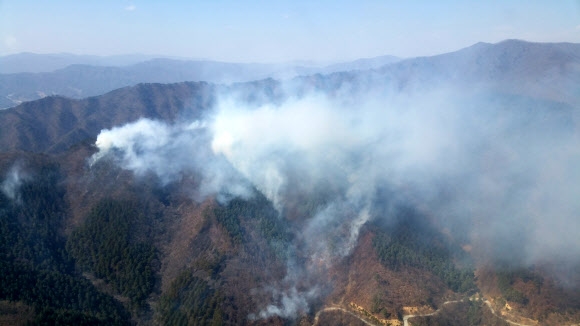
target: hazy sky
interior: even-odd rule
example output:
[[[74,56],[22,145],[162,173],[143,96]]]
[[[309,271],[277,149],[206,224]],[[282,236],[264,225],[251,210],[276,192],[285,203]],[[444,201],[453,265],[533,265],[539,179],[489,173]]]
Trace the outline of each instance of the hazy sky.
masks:
[[[98,1],[60,0],[0,0],[0,55],[22,52],[51,53],[61,52],[103,55],[136,53],[153,54],[243,62],[276,62],[294,60],[338,61],[389,54],[405,57],[437,54],[459,49],[481,41],[494,43],[510,37],[532,41],[565,42],[580,42],[580,1],[569,0],[465,1],[384,1],[352,0],[292,1],[280,0],[258,1],[212,0],[202,1],[102,0]]]

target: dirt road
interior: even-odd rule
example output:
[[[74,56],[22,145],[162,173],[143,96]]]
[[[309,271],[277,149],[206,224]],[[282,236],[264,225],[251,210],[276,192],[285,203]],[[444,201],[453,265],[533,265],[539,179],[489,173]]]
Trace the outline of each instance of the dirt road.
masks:
[[[358,319],[367,325],[372,326],[376,326],[376,325],[366,320],[360,316],[353,312],[349,310],[339,306],[330,306],[322,309],[317,312],[315,316],[313,326],[318,325],[319,319],[320,314],[327,311],[341,311],[350,315]],[[424,314],[411,314],[403,316],[403,326],[411,326],[409,319],[416,317],[423,317],[432,316],[440,312],[444,305],[455,303],[462,302],[467,299],[460,300],[456,300],[448,301],[444,302],[440,308],[430,313]],[[534,326],[534,325],[518,323],[507,319],[502,315],[497,313],[493,308],[491,304],[487,299],[483,301],[488,307],[493,315],[512,325],[521,326]]]
[[[436,314],[441,310],[443,306],[452,303],[463,302],[463,299],[461,300],[447,301],[443,303],[441,307],[435,311],[431,313],[426,314],[422,314],[412,315],[414,314],[408,315],[404,315],[403,318],[403,326],[409,326],[408,318],[419,317],[432,316]]]
[[[377,326],[369,322],[352,312],[344,308],[337,306],[329,306],[331,307],[326,307],[318,311],[315,316],[313,326],[314,326],[318,325],[319,319],[320,314],[327,311],[341,311],[346,313],[360,320],[366,324],[366,325],[373,326]]]

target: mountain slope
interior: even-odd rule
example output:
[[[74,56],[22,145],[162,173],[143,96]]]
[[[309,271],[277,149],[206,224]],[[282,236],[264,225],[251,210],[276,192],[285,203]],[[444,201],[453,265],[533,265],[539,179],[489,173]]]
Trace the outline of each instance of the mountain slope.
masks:
[[[534,43],[517,40],[508,40],[495,44],[479,43],[467,48],[454,52],[430,57],[424,57],[404,60],[396,64],[387,66],[379,70],[381,75],[385,75],[398,81],[401,87],[422,87],[430,83],[446,83],[452,85],[462,85],[466,90],[491,87],[494,91],[498,91],[567,103],[575,106],[580,105],[577,95],[580,89],[580,44],[566,43]]]
[[[153,84],[143,84],[136,86],[122,89],[97,97],[80,100],[74,100],[61,97],[49,97],[39,100],[25,103],[13,109],[0,111],[0,117],[6,127],[0,130],[0,147],[3,151],[10,150],[20,150],[41,152],[48,151],[52,152],[65,150],[79,141],[93,139],[104,128],[108,128],[144,117],[172,121],[183,115],[199,116],[203,110],[210,104],[213,98],[214,86],[203,83],[186,83],[169,85]]]

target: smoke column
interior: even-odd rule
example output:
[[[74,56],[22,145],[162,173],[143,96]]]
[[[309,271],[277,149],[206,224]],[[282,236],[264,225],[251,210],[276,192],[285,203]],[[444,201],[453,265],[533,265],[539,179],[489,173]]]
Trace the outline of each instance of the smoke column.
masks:
[[[6,176],[4,180],[0,185],[0,189],[5,196],[13,201],[20,202],[20,197],[18,192],[20,187],[23,183],[31,178],[27,174],[23,172],[21,166],[18,164],[16,164],[11,167]]]
[[[577,199],[580,189],[580,135],[575,111],[548,102],[531,107],[527,99],[486,92],[466,94],[452,87],[436,87],[421,92],[363,91],[351,85],[331,95],[313,92],[300,96],[289,96],[282,102],[253,104],[225,94],[203,120],[169,125],[162,122],[143,120],[101,132],[96,143],[99,149],[92,162],[113,154],[119,165],[138,174],[153,172],[166,182],[176,181],[183,172],[200,175],[203,181],[195,197],[199,200],[211,195],[227,198],[239,196],[249,199],[253,185],[272,202],[282,218],[290,219],[298,226],[295,247],[308,254],[303,264],[288,263],[289,274],[302,273],[299,278],[310,280],[314,289],[317,278],[314,266],[331,266],[336,260],[349,255],[356,244],[361,226],[371,219],[383,219],[388,222],[397,211],[386,206],[403,203],[420,207],[452,230],[468,228],[466,241],[493,243],[497,259],[513,260],[525,266],[546,261],[575,264],[580,262],[580,239],[574,231],[580,229],[580,203]],[[297,289],[288,278],[285,290],[273,289],[271,295],[281,304],[268,306],[254,317],[277,315],[285,317],[308,309],[308,303],[317,293]],[[299,208],[308,200],[314,202],[310,209]],[[385,198],[378,189],[387,189],[391,197]]]

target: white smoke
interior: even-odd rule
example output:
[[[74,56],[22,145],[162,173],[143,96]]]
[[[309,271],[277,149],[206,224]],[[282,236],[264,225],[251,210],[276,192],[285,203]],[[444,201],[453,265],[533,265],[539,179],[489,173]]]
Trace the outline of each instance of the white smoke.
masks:
[[[24,172],[19,164],[14,164],[7,173],[5,179],[0,185],[0,190],[9,199],[19,203],[20,201],[19,189],[24,182],[30,179],[30,176]]]
[[[298,205],[293,196],[298,192],[308,199],[325,190],[330,194],[304,224],[300,237],[317,260],[327,260],[348,255],[356,242],[360,227],[371,218],[390,216],[372,216],[374,202],[388,202],[392,198],[377,198],[377,188],[385,188],[402,200],[417,206],[452,227],[459,224],[479,225],[472,231],[472,239],[499,244],[495,254],[508,256],[509,248],[519,247],[517,255],[525,265],[563,256],[568,260],[580,261],[580,240],[572,230],[580,229],[580,203],[577,199],[580,189],[580,131],[576,111],[550,102],[536,102],[495,93],[459,92],[457,88],[434,87],[428,91],[378,95],[375,89],[365,93],[340,92],[335,96],[317,94],[300,98],[291,98],[280,104],[252,106],[226,99],[219,102],[212,124],[212,149],[225,157],[284,213],[289,208],[284,205]]]
[[[242,106],[229,100],[221,101],[211,127],[213,136],[212,148],[216,154],[222,154],[232,163],[234,167],[255,184],[273,203],[281,211],[284,205],[282,195],[289,182],[289,173],[298,172],[304,184],[311,182],[310,178],[323,179],[323,162],[331,165],[331,169],[340,168],[337,164],[343,163],[341,157],[336,157],[344,153],[334,145],[341,143],[347,147],[355,146],[362,134],[355,135],[349,126],[350,122],[340,116],[323,97],[313,97],[299,100],[295,99],[278,106],[268,104],[254,109]],[[319,151],[325,147],[327,151]]]
[[[108,156],[112,156],[122,168],[133,171],[136,175],[140,176],[150,173],[156,174],[164,184],[181,179],[184,173],[194,174],[201,177],[200,184],[194,195],[195,199],[202,200],[209,196],[218,195],[218,199],[232,196],[237,197],[248,198],[252,196],[251,186],[236,173],[223,158],[213,155],[209,147],[208,137],[204,123],[197,121],[189,123],[170,125],[162,122],[146,119],[142,119],[124,126],[101,131],[97,138],[96,145],[100,150],[89,159],[91,165]]]
[[[318,292],[316,288],[305,291],[298,291],[295,286],[286,291],[280,291],[274,288],[271,289],[273,298],[278,304],[270,304],[258,314],[258,318],[265,319],[275,316],[291,319],[299,315],[308,313],[309,311],[310,301],[318,296]],[[256,315],[249,315],[250,319],[255,319]]]
[[[331,197],[311,216],[305,216],[308,220],[303,234],[332,235],[341,239],[340,244],[332,244],[333,252],[318,240],[311,244],[320,249],[315,255],[329,256],[347,256],[356,242],[359,228],[371,217],[369,213],[378,186],[385,183],[403,185],[413,182],[425,171],[440,174],[452,166],[440,162],[455,151],[453,121],[449,121],[437,111],[437,104],[442,94],[432,94],[428,100],[434,106],[426,106],[424,101],[412,101],[406,98],[360,101],[357,108],[349,106],[340,98],[330,98],[324,95],[316,95],[303,98],[293,98],[279,105],[268,104],[257,107],[246,106],[228,99],[220,102],[210,127],[212,131],[212,148],[216,154],[223,154],[229,162],[271,200],[280,212],[285,211],[287,202],[297,205],[288,197],[298,192],[307,196],[317,196],[317,192],[332,191]]]
[[[407,205],[415,205],[447,226],[468,225],[468,241],[493,244],[499,249],[494,254],[510,258],[510,250],[526,265],[552,258],[576,262],[580,260],[580,240],[574,231],[580,229],[580,203],[577,199],[580,189],[580,133],[575,121],[577,114],[565,108],[553,108],[548,105],[532,108],[524,101],[510,100],[474,93],[459,93],[453,88],[434,87],[430,92],[382,94],[376,90],[354,93],[342,90],[334,95],[316,94],[290,98],[278,104],[250,104],[224,96],[204,121],[171,125],[145,120],[102,132],[97,141],[99,152],[93,158],[94,162],[113,152],[120,165],[139,174],[153,172],[167,182],[178,179],[182,172],[202,175],[201,194],[224,194],[230,196],[250,196],[251,188],[243,179],[261,191],[277,208],[281,216],[297,220],[296,245],[306,256],[301,276],[316,272],[317,266],[330,267],[336,260],[349,255],[356,244],[361,227],[372,218],[391,219],[394,211],[380,205],[402,201]],[[259,313],[259,317],[278,315],[286,317],[305,310],[315,294],[288,284],[285,291],[272,291],[272,297],[279,304],[269,305]],[[307,209],[296,209],[311,199],[315,204]]]

